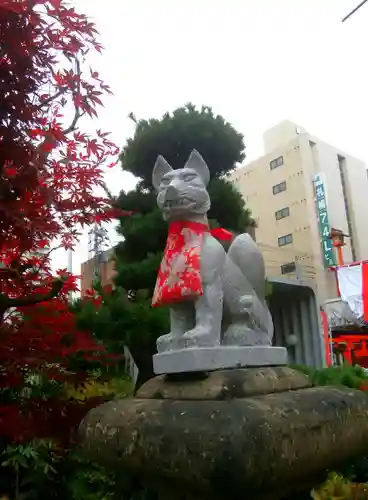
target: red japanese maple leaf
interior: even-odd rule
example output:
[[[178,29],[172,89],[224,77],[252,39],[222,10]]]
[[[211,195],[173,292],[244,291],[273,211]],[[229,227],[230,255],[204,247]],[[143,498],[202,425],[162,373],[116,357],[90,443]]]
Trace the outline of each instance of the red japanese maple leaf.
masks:
[[[86,374],[70,369],[70,360],[77,355],[99,360],[104,353],[102,346],[94,342],[89,332],[81,332],[77,327],[68,302],[68,294],[76,288],[76,278],[63,271],[54,276],[51,269],[50,251],[55,238],[65,247],[72,247],[78,239],[78,226],[125,215],[115,209],[108,197],[96,196],[96,188],[103,186],[104,167],[115,163],[118,149],[105,132],[99,131],[91,135],[78,128],[83,115],[95,117],[105,95],[112,92],[95,71],[83,66],[90,52],[102,52],[95,26],[83,15],[78,13],[63,0],[0,0],[0,300],[0,391],[12,391],[14,403],[0,406],[0,434],[11,439],[25,439],[63,427],[56,419],[66,414],[66,401],[25,398],[23,389],[27,376],[36,375],[47,381],[81,380]],[[65,108],[75,110],[70,121],[64,116]]]

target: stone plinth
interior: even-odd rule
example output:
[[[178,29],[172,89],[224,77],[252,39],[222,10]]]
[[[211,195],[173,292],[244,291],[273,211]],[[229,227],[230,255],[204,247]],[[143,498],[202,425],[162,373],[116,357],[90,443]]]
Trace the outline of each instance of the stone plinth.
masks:
[[[287,365],[287,349],[283,347],[257,346],[229,346],[221,345],[214,347],[199,347],[168,351],[157,354],[153,356],[153,365],[154,371],[157,375],[162,374],[183,373],[205,371],[210,371],[223,369],[249,367],[274,366]]]
[[[165,498],[184,500],[190,499],[237,500],[244,497],[250,500],[280,500],[301,490],[310,488],[323,479],[326,469],[332,470],[349,460],[368,453],[368,397],[364,392],[343,388],[308,387],[308,381],[303,375],[285,367],[225,371],[203,374],[169,377],[158,377],[141,388],[137,398],[109,402],[89,412],[81,425],[80,431],[84,448],[90,458],[138,476],[141,480],[165,494]]]
[[[251,368],[227,370],[222,370],[199,374],[181,374],[169,376],[159,376],[150,380],[140,388],[137,394],[137,398],[151,399],[196,400],[200,401],[209,400],[220,400],[242,398],[305,388],[311,385],[307,376],[286,366],[277,367],[261,367],[257,369]]]

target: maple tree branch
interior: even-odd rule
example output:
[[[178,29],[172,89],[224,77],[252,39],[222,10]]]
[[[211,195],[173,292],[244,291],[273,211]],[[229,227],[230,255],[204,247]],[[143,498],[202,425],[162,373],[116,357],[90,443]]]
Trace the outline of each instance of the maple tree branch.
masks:
[[[52,248],[46,253],[43,256],[43,262],[45,262],[51,254],[53,252],[56,250],[57,250],[63,247],[61,244],[59,245],[58,245]]]
[[[67,128],[62,131],[64,135],[66,135],[72,132],[75,128],[78,121],[83,115],[85,113],[80,113],[79,108],[80,107],[76,107],[74,117],[71,123]]]
[[[57,278],[52,282],[50,291],[46,293],[37,293],[32,295],[24,296],[26,297],[11,298],[3,294],[0,298],[0,317],[4,317],[3,316],[6,310],[15,307],[22,307],[30,305],[34,305],[38,303],[51,300],[57,296],[60,292],[64,286],[65,280],[61,278]]]
[[[107,195],[109,200],[112,202],[116,202],[116,196],[113,195],[111,191],[108,187],[106,183],[103,180],[101,183],[102,190],[103,189]],[[101,161],[100,163],[102,163]]]
[[[71,123],[67,128],[63,130],[63,134],[66,135],[73,131],[75,128],[78,121],[83,115],[83,114],[85,114],[80,112],[80,107],[77,103],[75,106],[75,112],[74,117]],[[75,60],[76,64],[76,74],[78,77],[77,83],[76,88],[77,86],[76,94],[80,96],[81,92],[80,91],[80,78],[82,73],[80,61],[79,60],[77,56]]]
[[[37,110],[39,110],[43,107],[48,105],[63,94],[69,90],[68,87],[64,87],[66,88],[61,89],[58,91],[53,95],[44,100],[37,106],[36,107]]]

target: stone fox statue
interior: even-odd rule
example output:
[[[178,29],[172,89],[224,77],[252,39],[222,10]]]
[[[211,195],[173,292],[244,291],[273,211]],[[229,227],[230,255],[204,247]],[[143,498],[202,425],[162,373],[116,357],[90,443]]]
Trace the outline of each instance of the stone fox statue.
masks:
[[[219,241],[212,236],[208,224],[207,213],[210,207],[210,199],[206,188],[210,178],[209,169],[200,154],[194,150],[183,168],[174,170],[162,156],[158,157],[153,170],[153,185],[157,193],[157,203],[169,225],[168,239],[159,271],[152,301],[152,306],[170,305],[171,332],[158,338],[157,347],[159,354],[166,351],[196,347],[214,347],[221,344],[235,346],[271,345],[273,333],[273,323],[265,301],[264,291],[265,285],[265,271],[263,258],[256,244],[248,234],[238,235],[231,244],[227,253]]]

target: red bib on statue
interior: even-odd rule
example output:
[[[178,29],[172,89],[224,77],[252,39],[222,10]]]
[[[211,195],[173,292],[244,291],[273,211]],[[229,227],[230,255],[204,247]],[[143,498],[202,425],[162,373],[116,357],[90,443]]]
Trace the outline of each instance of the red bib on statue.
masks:
[[[209,232],[208,226],[201,223],[186,221],[175,221],[169,225],[168,237],[162,261],[159,270],[152,302],[153,306],[169,305],[186,300],[194,299],[202,295],[203,291],[200,268],[201,247],[205,233]]]

